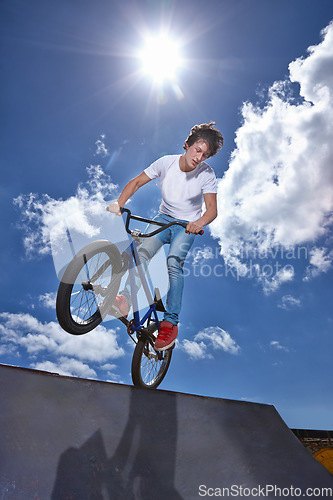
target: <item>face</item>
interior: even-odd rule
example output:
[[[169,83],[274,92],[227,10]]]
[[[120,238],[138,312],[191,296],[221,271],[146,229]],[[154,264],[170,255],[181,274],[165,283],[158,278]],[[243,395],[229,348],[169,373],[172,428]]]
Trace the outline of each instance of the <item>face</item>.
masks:
[[[199,138],[193,145],[187,147],[185,154],[185,161],[186,165],[189,169],[193,170],[202,162],[209,157],[209,146],[207,142]]]

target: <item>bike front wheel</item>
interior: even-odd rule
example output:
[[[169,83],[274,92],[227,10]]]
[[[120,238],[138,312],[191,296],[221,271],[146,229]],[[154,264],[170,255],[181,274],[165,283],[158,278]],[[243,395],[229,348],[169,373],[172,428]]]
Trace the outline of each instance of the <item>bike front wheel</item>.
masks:
[[[172,350],[168,350],[161,352],[158,354],[151,345],[147,339],[139,339],[134,350],[132,361],[132,380],[135,385],[143,388],[154,389],[158,387],[164,378],[170,365],[172,354]]]
[[[121,257],[117,247],[108,241],[100,240],[86,246],[75,256],[66,269],[58,289],[56,304],[56,312],[59,323],[64,330],[71,334],[80,335],[89,332],[98,326],[106,315],[116,296],[120,283]]]

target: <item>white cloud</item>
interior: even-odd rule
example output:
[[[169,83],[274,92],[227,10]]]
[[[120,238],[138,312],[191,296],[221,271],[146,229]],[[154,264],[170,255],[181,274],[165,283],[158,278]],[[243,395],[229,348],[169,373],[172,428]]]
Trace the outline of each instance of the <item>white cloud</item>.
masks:
[[[229,333],[219,327],[208,327],[198,333],[194,338],[197,342],[201,340],[206,342],[211,345],[215,349],[221,349],[226,352],[233,354],[237,354],[239,352],[240,348],[236,343],[231,337]]]
[[[306,281],[312,278],[316,277],[322,273],[326,273],[332,268],[333,258],[333,250],[329,251],[325,248],[321,247],[321,248],[314,247],[310,252],[310,264],[307,268],[306,273],[304,280]]]
[[[282,345],[277,341],[272,341],[271,340],[270,345],[273,349],[280,350],[282,350],[286,352],[289,352],[289,349],[286,347]]]
[[[281,303],[277,305],[282,309],[287,310],[289,310],[294,309],[300,307],[301,307],[301,300],[289,294],[285,295],[281,298]]]
[[[54,310],[55,310],[56,304],[56,293],[52,292],[47,292],[44,294],[39,296],[39,300],[44,307],[53,309]]]
[[[116,369],[116,365],[115,364],[107,363],[105,364],[100,366],[100,369],[108,371],[111,371]]]
[[[330,233],[332,227],[333,197],[333,125],[333,23],[322,32],[323,38],[321,43],[308,49],[308,57],[296,59],[289,66],[289,80],[274,83],[269,90],[267,101],[263,108],[246,102],[242,108],[243,124],[236,132],[236,148],[232,154],[228,171],[218,185],[218,201],[219,217],[210,225],[213,236],[219,239],[222,254],[227,265],[239,270],[239,275],[246,275],[249,270],[248,253],[263,252],[270,248],[284,248],[289,249],[306,242],[313,242]],[[280,273],[277,277],[271,276],[261,280],[267,292],[276,290],[283,282],[293,280],[293,275]],[[292,98],[296,93],[291,83],[300,84],[300,93],[297,99]]]
[[[87,182],[79,185],[75,194],[65,200],[56,200],[45,194],[40,196],[32,193],[18,196],[14,201],[21,211],[21,227],[25,234],[24,241],[25,248],[28,255],[38,254],[42,256],[51,252],[51,242],[55,247],[61,245],[66,238],[67,233],[77,233],[87,238],[97,237],[100,233],[100,225],[110,214],[105,213],[106,199],[112,199],[116,194],[117,186],[112,183],[110,177],[104,173],[100,166],[92,165],[87,168],[88,178]]]
[[[293,280],[295,272],[293,267],[290,264],[278,270],[272,276],[270,273],[266,275],[262,273],[259,277],[259,281],[262,285],[264,292],[267,294],[274,292],[283,284]]]
[[[98,374],[88,365],[77,360],[65,357],[62,357],[58,362],[54,362],[48,361],[33,363],[31,364],[31,368],[38,370],[54,373],[65,376],[69,376],[96,379]]]
[[[191,341],[187,339],[184,339],[181,344],[182,349],[193,359],[197,359],[212,358],[211,354],[207,353],[207,347],[205,343],[201,342]]]
[[[212,248],[206,246],[202,249],[195,248],[192,253],[193,257],[193,264],[196,264],[201,261],[209,260],[214,258],[214,254]]]
[[[105,144],[105,136],[106,135],[102,134],[99,139],[95,142],[96,148],[95,155],[100,155],[103,157],[109,156],[109,152]]]
[[[124,351],[118,344],[115,331],[113,330],[108,330],[103,326],[99,325],[93,332],[80,336],[80,340],[71,335],[67,335],[67,339],[59,346],[59,353],[64,354],[68,354],[74,356],[78,353],[80,358],[95,362],[102,362],[110,359],[114,359],[124,355]]]
[[[196,334],[193,340],[184,339],[179,345],[192,359],[198,359],[211,358],[213,357],[210,351],[214,351],[222,349],[225,352],[232,354],[239,354],[240,348],[235,341],[231,338],[230,334],[221,328],[217,326],[215,327],[208,327]]]
[[[11,344],[7,344],[7,345],[2,344],[1,346],[0,344],[0,355],[3,356],[8,356],[8,355],[12,356],[19,357],[19,355],[16,351],[15,346]],[[1,332],[1,327],[0,330]]]
[[[39,369],[48,369],[44,367],[58,366],[56,370],[49,370],[64,374],[75,374],[82,377],[84,372],[87,376],[89,365],[84,362],[97,364],[101,364],[103,369],[114,370],[116,365],[109,362],[125,355],[124,349],[118,345],[116,331],[100,325],[92,332],[81,336],[72,336],[63,331],[57,323],[53,322],[43,323],[29,314],[0,312],[0,336],[2,347],[7,354],[14,353],[28,355],[30,366]],[[39,362],[35,362],[37,355]],[[89,377],[93,375],[91,370]]]

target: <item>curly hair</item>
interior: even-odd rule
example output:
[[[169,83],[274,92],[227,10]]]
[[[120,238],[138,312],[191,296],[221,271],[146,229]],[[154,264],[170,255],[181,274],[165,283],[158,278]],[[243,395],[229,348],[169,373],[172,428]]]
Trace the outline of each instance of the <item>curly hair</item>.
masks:
[[[206,141],[209,146],[209,157],[213,156],[222,148],[223,144],[223,135],[219,130],[214,127],[215,122],[211,122],[193,126],[183,146],[185,150],[196,142],[200,139]]]

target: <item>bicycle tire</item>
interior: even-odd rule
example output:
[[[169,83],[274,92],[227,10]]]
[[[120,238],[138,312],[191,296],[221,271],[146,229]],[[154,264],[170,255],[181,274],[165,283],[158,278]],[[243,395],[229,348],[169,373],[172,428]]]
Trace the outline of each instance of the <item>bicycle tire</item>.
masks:
[[[164,378],[168,370],[171,360],[172,354],[172,350],[166,350],[161,353],[163,357],[162,360],[158,360],[158,355],[147,339],[140,338],[137,343],[133,354],[131,370],[133,384],[142,388],[150,389],[154,389],[158,387]]]
[[[89,244],[76,254],[66,269],[59,285],[56,302],[56,312],[59,324],[67,332],[74,335],[80,335],[90,332],[99,325],[114,301],[121,281],[121,256],[116,246],[107,240],[99,240]]]

